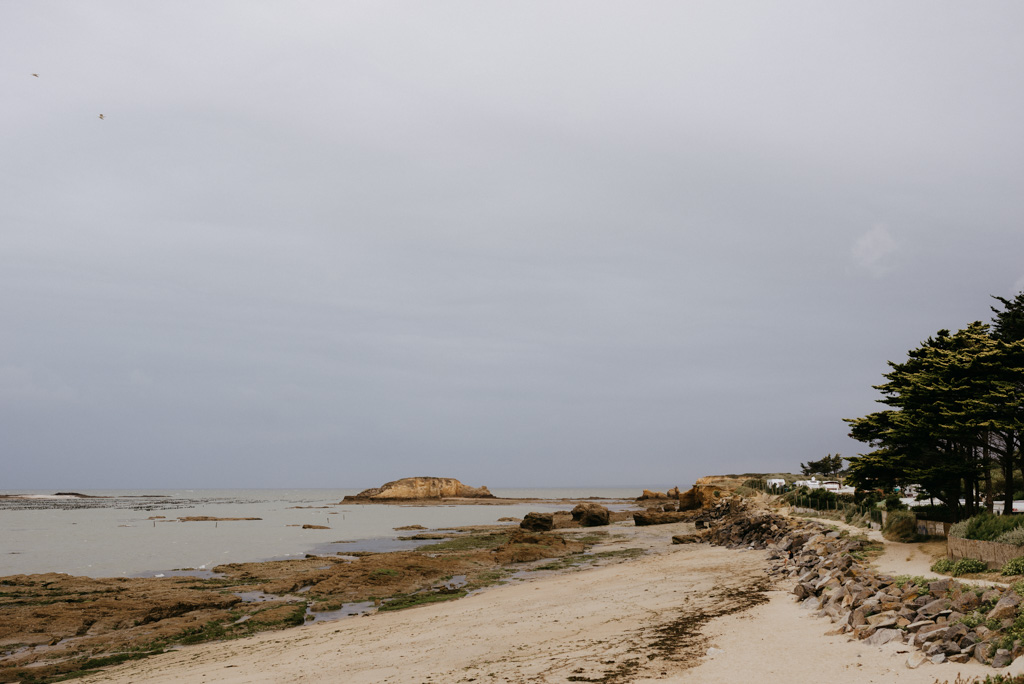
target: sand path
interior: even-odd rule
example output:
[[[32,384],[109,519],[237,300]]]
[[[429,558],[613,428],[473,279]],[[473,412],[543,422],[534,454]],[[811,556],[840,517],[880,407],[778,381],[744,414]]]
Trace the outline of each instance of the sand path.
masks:
[[[458,601],[269,633],[248,639],[190,647],[84,677],[83,682],[165,682],[343,682],[357,684],[404,682],[676,682],[721,684],[755,680],[795,684],[892,682],[931,684],[964,675],[992,675],[993,669],[976,664],[906,667],[907,647],[898,643],[876,648],[843,636],[824,636],[833,625],[802,610],[785,590],[768,590],[764,585],[765,553],[696,545],[669,546],[669,539],[681,526],[613,527],[618,546],[651,546],[659,552],[632,561],[507,584]],[[879,567],[895,574],[921,574],[921,564],[931,558],[915,557],[905,545],[888,547]],[[1023,660],[1008,671],[1024,673]]]

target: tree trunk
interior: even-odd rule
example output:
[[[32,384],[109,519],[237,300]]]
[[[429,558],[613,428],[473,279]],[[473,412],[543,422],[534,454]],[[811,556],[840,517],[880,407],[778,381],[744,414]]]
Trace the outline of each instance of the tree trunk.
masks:
[[[989,448],[987,436],[984,444],[982,461],[985,486],[985,503],[987,512],[991,514],[994,510],[991,470],[991,460]]]

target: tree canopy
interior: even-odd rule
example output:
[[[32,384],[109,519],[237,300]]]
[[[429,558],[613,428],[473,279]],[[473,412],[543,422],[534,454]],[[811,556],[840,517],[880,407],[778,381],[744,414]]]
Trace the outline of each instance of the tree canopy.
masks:
[[[851,437],[872,446],[873,451],[850,459],[850,480],[863,489],[916,483],[959,515],[973,514],[983,493],[990,508],[992,499],[991,466],[1001,467],[1005,482],[1004,511],[1012,512],[1014,468],[1022,465],[1021,436],[1024,432],[1024,292],[1011,299],[995,297],[1005,308],[992,310],[996,315],[991,325],[977,321],[954,333],[943,329],[908,352],[905,362],[889,362],[890,370],[882,376],[887,381],[874,387],[884,395],[879,401],[890,408],[860,418],[848,419]]]
[[[838,453],[833,456],[830,454],[818,461],[810,461],[800,464],[802,474],[808,476],[819,474],[828,477],[836,477],[843,468],[843,457]]]

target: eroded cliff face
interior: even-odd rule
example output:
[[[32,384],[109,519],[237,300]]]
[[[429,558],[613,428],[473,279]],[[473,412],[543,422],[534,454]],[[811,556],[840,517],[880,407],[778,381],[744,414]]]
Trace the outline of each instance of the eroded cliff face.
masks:
[[[638,501],[644,501],[647,506],[653,504],[658,505],[664,500],[673,510],[686,511],[710,508],[723,498],[730,496],[742,483],[742,479],[722,476],[714,476],[699,478],[691,489],[682,492],[675,486],[666,493],[644,490]]]
[[[351,498],[374,501],[389,500],[408,500],[454,498],[494,498],[486,486],[476,487],[470,487],[453,478],[421,477],[410,477],[386,483],[380,487],[368,489]]]

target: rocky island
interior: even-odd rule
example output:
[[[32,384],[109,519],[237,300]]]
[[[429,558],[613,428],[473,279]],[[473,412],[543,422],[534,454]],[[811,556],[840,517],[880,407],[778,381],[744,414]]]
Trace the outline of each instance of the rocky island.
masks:
[[[344,503],[361,503],[433,500],[453,498],[491,499],[495,498],[486,486],[475,487],[468,486],[453,478],[425,477],[409,477],[386,483],[380,487],[367,489],[356,495],[344,497]]]

